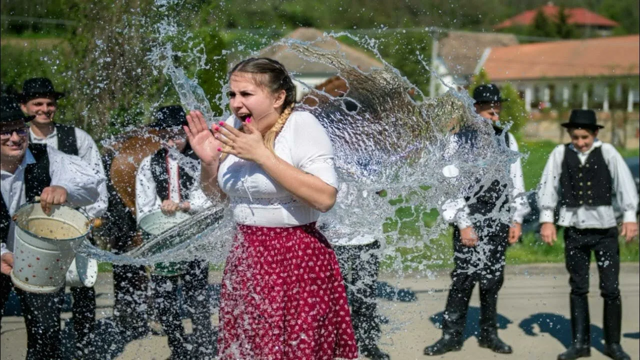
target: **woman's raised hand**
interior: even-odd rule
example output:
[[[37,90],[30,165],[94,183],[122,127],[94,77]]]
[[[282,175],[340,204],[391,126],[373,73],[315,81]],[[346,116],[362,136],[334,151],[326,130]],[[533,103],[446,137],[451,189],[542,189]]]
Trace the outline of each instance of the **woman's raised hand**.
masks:
[[[187,135],[190,145],[203,164],[208,166],[215,165],[217,166],[220,156],[220,152],[218,149],[222,148],[222,143],[214,137],[207,125],[204,116],[200,111],[195,110],[192,111],[186,116],[188,124],[184,129]]]
[[[247,119],[243,124],[244,133],[223,122],[213,127],[216,138],[226,145],[220,151],[227,153],[232,154],[242,159],[255,162],[259,164],[269,156],[270,152],[264,144],[262,135],[251,123],[251,119]]]

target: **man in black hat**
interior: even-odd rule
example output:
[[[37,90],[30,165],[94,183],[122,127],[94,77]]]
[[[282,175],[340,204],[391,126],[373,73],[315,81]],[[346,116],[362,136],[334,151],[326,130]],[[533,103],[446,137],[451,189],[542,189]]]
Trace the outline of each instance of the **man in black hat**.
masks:
[[[554,222],[554,209],[559,205],[558,225],[564,227],[565,249],[565,262],[570,275],[570,305],[573,342],[569,349],[558,356],[558,360],[567,360],[590,356],[590,322],[588,301],[590,257],[593,250],[598,266],[601,295],[604,299],[604,315],[603,324],[607,355],[614,359],[631,359],[620,346],[622,309],[619,288],[619,248],[617,223],[612,204],[614,193],[623,214],[622,234],[629,243],[638,233],[636,216],[638,201],[637,190],[628,166],[613,146],[598,140],[597,135],[602,126],[597,124],[596,113],[591,110],[573,110],[568,122],[561,125],[567,129],[571,139],[570,143],[557,146],[551,154],[544,170],[538,194],[538,202],[540,207],[541,237],[544,242],[551,245],[558,239]]]
[[[215,356],[215,340],[212,335],[211,316],[209,311],[208,282],[208,262],[195,260],[187,262],[174,263],[157,266],[151,275],[150,288],[157,317],[167,335],[172,359],[202,359]],[[198,176],[194,177],[180,161],[183,156],[195,162],[200,161],[189,145],[183,126],[187,125],[186,114],[180,105],[161,107],[156,113],[156,120],[150,127],[161,130],[164,147],[142,161],[136,175],[136,210],[138,222],[147,215],[160,210],[167,215],[172,215],[179,211],[196,213],[213,204],[200,188]],[[184,308],[193,324],[191,347],[185,337],[178,297],[178,283],[182,283],[182,292],[185,303]]]
[[[22,92],[18,96],[23,112],[33,117],[30,123],[29,134],[30,142],[36,144],[44,144],[57,149],[67,154],[78,156],[89,165],[100,177],[105,175],[103,165],[98,148],[90,135],[81,129],[66,125],[55,123],[54,120],[57,109],[57,100],[64,97],[64,93],[55,90],[51,80],[44,78],[32,78],[24,81]],[[93,287],[71,287],[73,302],[72,308],[74,329],[76,334],[76,349],[78,357],[92,352],[90,339],[94,331],[96,306],[95,291]],[[103,215],[107,208],[108,198],[106,183],[100,187],[100,197],[97,202],[88,206],[83,209],[91,218],[97,218]]]
[[[24,122],[31,120],[32,116],[25,116],[13,98],[3,96],[1,100],[0,137],[1,196],[0,201],[0,237],[2,241],[2,264],[0,309],[4,309],[5,303],[11,290],[11,282],[8,275],[13,265],[13,257],[11,253],[15,239],[15,223],[10,219],[20,206],[28,201],[33,201],[37,195],[45,212],[49,212],[52,205],[67,204],[80,207],[94,203],[100,196],[99,187],[103,184],[105,179],[89,169],[87,164],[77,157],[69,156],[49,146],[40,144],[28,144],[28,128]],[[64,290],[51,294],[36,294],[17,289],[27,329],[27,359],[60,359],[60,312]]]
[[[487,188],[474,189],[474,195],[447,202],[443,209],[443,218],[455,224],[453,236],[455,269],[451,272],[452,281],[442,322],[443,337],[434,344],[424,349],[424,354],[434,356],[461,349],[464,339],[463,335],[469,303],[475,283],[479,283],[481,304],[479,345],[497,353],[510,354],[513,349],[499,338],[497,332],[497,307],[498,293],[503,284],[504,277],[505,254],[508,245],[517,242],[521,234],[521,223],[529,208],[523,196],[525,190],[520,161],[519,159],[509,167],[510,181],[513,185],[511,193],[505,194],[509,183],[495,178]],[[496,140],[502,138],[511,150],[518,151],[518,146],[513,135],[498,127],[502,101],[497,85],[491,84],[478,86],[474,91],[475,111],[483,118],[491,121],[495,132]],[[479,135],[475,130],[462,129],[454,136],[454,148],[467,144],[474,146]],[[512,224],[506,224],[490,215],[494,210],[512,213]],[[478,178],[478,184],[487,183]],[[444,174],[449,176],[446,167]]]

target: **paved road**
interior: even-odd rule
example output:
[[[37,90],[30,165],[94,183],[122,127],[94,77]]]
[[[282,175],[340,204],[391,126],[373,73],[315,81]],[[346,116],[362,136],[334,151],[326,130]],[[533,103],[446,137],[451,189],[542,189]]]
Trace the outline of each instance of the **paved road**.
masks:
[[[478,347],[474,333],[477,329],[477,320],[479,312],[477,290],[472,300],[467,329],[468,338],[462,351],[437,358],[452,359],[555,359],[558,353],[562,352],[571,340],[568,293],[568,275],[562,266],[556,265],[537,266],[512,266],[508,268],[505,285],[501,293],[499,307],[500,336],[514,347],[515,352],[513,356],[497,355]],[[391,301],[380,298],[381,312],[391,321],[382,327],[385,334],[380,346],[391,354],[393,359],[428,359],[422,353],[424,347],[438,339],[440,332],[437,327],[445,303],[449,282],[448,273],[439,273],[430,278],[405,277],[401,279],[387,275],[379,279],[389,285],[408,290],[416,296],[417,300],[411,302]],[[638,359],[640,331],[639,324],[639,264],[625,264],[622,269],[621,282],[624,312],[622,345],[634,359]],[[151,336],[144,339],[124,344],[113,341],[106,346],[116,359],[166,359],[169,355],[165,337]],[[17,316],[7,316],[2,320],[1,359],[23,359],[26,351],[26,334],[22,318]],[[607,359],[602,353],[602,304],[597,288],[598,274],[593,267],[592,271],[590,303],[592,324],[592,359]],[[101,274],[97,286],[99,310],[98,317],[102,325],[109,324],[113,302],[110,274]],[[220,273],[210,273],[211,282],[219,281]],[[217,318],[213,315],[212,319],[216,324]],[[70,313],[65,313],[63,317],[68,318]]]

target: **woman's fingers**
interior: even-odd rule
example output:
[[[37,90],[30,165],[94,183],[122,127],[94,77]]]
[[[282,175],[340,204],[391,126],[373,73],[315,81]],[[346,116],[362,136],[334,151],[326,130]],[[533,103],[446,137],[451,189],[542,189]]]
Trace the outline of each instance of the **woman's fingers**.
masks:
[[[233,141],[229,139],[225,136],[219,133],[216,133],[214,136],[217,140],[224,144],[224,145],[233,146]]]
[[[232,136],[233,136],[237,137],[243,135],[241,134],[243,133],[236,129],[232,126],[224,122],[221,122],[217,125],[219,125],[219,131],[222,133],[224,131],[223,135],[229,137],[228,134]]]

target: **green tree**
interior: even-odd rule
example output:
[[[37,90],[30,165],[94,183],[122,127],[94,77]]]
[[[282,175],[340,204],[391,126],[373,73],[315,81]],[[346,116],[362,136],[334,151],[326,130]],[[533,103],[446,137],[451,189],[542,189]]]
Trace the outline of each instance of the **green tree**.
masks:
[[[508,83],[501,86],[501,96],[507,101],[502,103],[502,109],[500,115],[501,120],[503,123],[510,122],[511,126],[509,131],[515,135],[519,134],[522,129],[526,124],[529,119],[529,114],[526,109],[524,101],[516,89],[510,84]]]
[[[482,85],[490,84],[490,80],[486,72],[483,67],[479,72],[478,74],[474,75],[470,84],[468,88],[469,95],[473,97],[473,92],[477,86]]]
[[[568,39],[575,38],[577,33],[575,26],[569,23],[570,16],[565,7],[561,5],[559,8],[557,18],[555,23],[556,35],[561,38]]]
[[[542,9],[538,9],[529,30],[529,35],[533,36],[553,38],[551,37],[557,37],[556,29],[554,23],[543,13]]]
[[[640,18],[638,2],[637,0],[603,0],[599,7],[599,13],[619,23],[621,25],[613,31],[618,35],[629,34],[638,34],[640,27]]]

